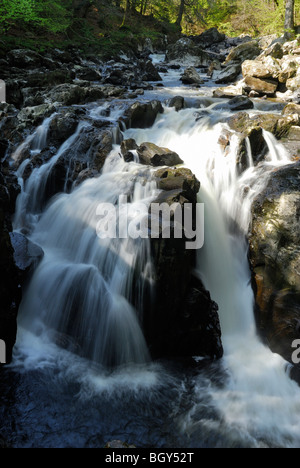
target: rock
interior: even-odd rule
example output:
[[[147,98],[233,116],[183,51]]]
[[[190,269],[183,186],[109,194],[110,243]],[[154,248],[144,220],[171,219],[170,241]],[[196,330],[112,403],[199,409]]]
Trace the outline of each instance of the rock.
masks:
[[[138,156],[141,164],[149,165],[154,166],[172,166],[176,165],[183,164],[183,162],[178,154],[166,148],[162,148],[152,143],[146,142],[140,145],[137,149]]]
[[[254,91],[257,93],[261,96],[265,95],[270,96],[274,96],[278,87],[278,82],[270,80],[264,80],[250,76],[246,76],[244,82],[244,88],[247,93],[251,93],[249,92]]]
[[[181,96],[175,96],[168,102],[169,107],[175,107],[176,112],[180,111],[180,110],[184,109],[185,105],[185,99]]]
[[[186,68],[183,74],[180,79],[181,80],[183,84],[191,84],[198,85],[203,84],[203,80],[201,78],[199,74],[194,67],[189,67],[187,68]]]
[[[298,126],[291,126],[289,131],[288,134],[288,140],[296,141],[300,143],[300,127]]]
[[[300,288],[300,252],[299,248],[300,240],[299,217],[300,195],[299,189],[300,165],[296,163],[276,170],[272,173],[265,189],[256,198],[252,207],[252,222],[250,236],[250,258],[256,295],[257,309],[257,321],[260,332],[267,341],[272,351],[281,354],[286,360],[291,362],[292,351],[291,346],[294,339],[299,339],[299,326],[300,312],[299,308]]]
[[[293,91],[297,91],[300,87],[300,74],[295,77],[296,78],[291,78],[287,80],[286,85],[287,89]]]
[[[284,53],[283,48],[281,44],[277,42],[273,43],[275,44],[270,44],[269,47],[266,48],[258,58],[258,59],[269,56],[275,59],[282,59],[284,55]]]
[[[274,134],[278,140],[287,136],[291,126],[296,126],[300,125],[299,115],[295,114],[283,116],[276,114],[260,114],[250,117],[248,113],[239,112],[228,119],[228,124],[231,129],[241,133],[245,136],[248,136],[251,131],[256,128],[261,128]]]
[[[143,74],[142,79],[146,81],[152,81],[156,82],[158,81],[162,81],[162,78],[155,66],[153,64],[151,60],[147,60],[142,68]]]
[[[241,64],[246,60],[252,60],[260,55],[261,51],[261,49],[258,44],[259,43],[255,40],[251,40],[253,41],[246,42],[239,45],[233,49],[232,50],[227,57],[225,61],[225,65],[232,61],[235,61],[240,63]]]
[[[222,98],[229,99],[237,96],[242,95],[243,91],[242,84],[238,83],[237,84],[224,87],[218,88],[213,91],[213,96],[217,98]]]
[[[184,168],[170,168],[166,169],[160,169],[154,174],[157,179],[157,185],[160,190],[169,191],[177,190],[181,190],[182,196],[188,199],[196,199],[196,196],[200,189],[200,182],[196,178],[194,174],[188,169]]]
[[[148,102],[135,102],[126,110],[123,118],[121,118],[121,122],[122,120],[128,128],[146,128],[151,127],[154,123],[158,114],[164,112],[163,107],[160,101],[155,100]]]
[[[124,157],[129,151],[135,150],[139,147],[134,139],[126,139],[128,140],[123,140],[121,144],[121,152]]]
[[[100,71],[94,68],[86,67],[81,67],[76,73],[77,77],[81,80],[85,80],[93,82],[100,81],[102,78]]]
[[[254,104],[250,99],[245,96],[237,96],[235,97],[229,101],[229,106],[230,110],[235,111],[240,111],[244,110],[253,109],[254,108]]]
[[[272,79],[277,80],[281,70],[279,63],[273,57],[268,57],[261,61],[257,60],[246,60],[242,65],[242,72],[244,77],[253,77],[258,78],[263,80],[266,79]]]
[[[210,59],[208,55],[200,46],[196,44],[190,39],[185,37],[180,39],[174,44],[169,44],[166,55],[166,61],[170,62],[181,63],[179,64],[190,66],[209,65]]]
[[[65,109],[61,109],[52,119],[49,127],[48,138],[49,142],[57,147],[58,147],[64,142],[72,135],[74,134],[77,128],[79,121],[79,116],[77,111],[73,108],[69,108]]]
[[[27,237],[20,233],[16,232],[12,232],[10,235],[11,241],[14,251],[14,256],[15,264],[19,270],[23,271],[27,273],[31,268],[35,268],[39,262],[42,258],[44,254],[43,250],[37,245],[27,239]]]
[[[0,301],[1,305],[0,312],[0,339],[5,341],[6,347],[6,362],[10,363],[12,359],[12,352],[16,340],[17,326],[17,318],[18,308],[21,301],[21,285],[24,278],[22,273],[15,264],[14,254],[14,250],[12,246],[10,235],[12,231],[11,217],[14,212],[16,199],[19,189],[16,178],[10,173],[9,168],[2,163],[0,167],[0,261],[1,272],[3,272],[0,284]]]
[[[45,97],[54,103],[57,102],[63,105],[70,106],[76,104],[82,104],[96,101],[105,97],[105,95],[101,87],[83,87],[73,84],[63,84],[61,85],[55,86],[52,90],[47,93]]]
[[[264,138],[263,131],[262,127],[258,127],[250,130],[246,138],[243,138],[240,142],[236,160],[238,172],[241,173],[249,168],[249,164],[248,143],[250,146],[252,159],[254,166],[265,160],[265,156],[268,154],[269,150],[268,146]]]
[[[226,37],[224,33],[220,33],[217,28],[213,27],[205,31],[194,39],[206,48],[214,44],[219,43],[224,41]]]
[[[298,69],[299,69],[299,63],[292,58],[294,57],[284,57],[284,59],[279,63],[281,63],[281,67],[280,72],[278,76],[278,79],[280,83],[285,83],[290,79],[295,77]]]
[[[217,84],[228,83],[235,81],[240,74],[241,72],[241,67],[240,63],[232,61],[219,73],[217,78],[216,81]]]
[[[171,220],[171,238],[155,238],[151,236],[151,251],[154,265],[155,277],[155,288],[152,306],[148,300],[148,310],[144,320],[147,340],[153,357],[182,357],[201,356],[211,359],[218,359],[222,357],[223,351],[217,304],[213,301],[200,280],[192,275],[196,252],[185,248],[184,231],[182,238],[174,238],[174,221]],[[155,172],[159,189],[163,190],[154,203],[166,203],[170,206],[174,203],[179,203],[182,208],[187,203],[195,209],[200,184],[190,170],[185,168],[161,169]]]
[[[36,126],[42,123],[45,118],[50,116],[54,113],[56,109],[54,105],[44,104],[39,105],[31,107],[24,107],[19,113],[17,117],[20,122],[26,125],[30,124]]]
[[[38,53],[31,50],[23,49],[16,49],[9,51],[7,55],[7,59],[10,65],[21,69],[25,68],[36,68],[42,66],[43,62],[43,57]]]

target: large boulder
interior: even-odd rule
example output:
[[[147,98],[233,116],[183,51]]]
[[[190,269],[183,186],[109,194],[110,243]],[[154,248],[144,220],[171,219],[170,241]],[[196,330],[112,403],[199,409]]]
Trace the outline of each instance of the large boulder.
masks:
[[[174,44],[169,44],[166,55],[166,61],[178,63],[189,66],[202,65],[206,65],[208,66],[211,60],[206,52],[199,45],[194,43],[192,39],[191,39],[185,37],[180,39]]]
[[[232,49],[232,50],[227,57],[225,61],[225,65],[232,61],[235,61],[240,63],[241,64],[246,60],[252,60],[259,56],[262,51],[257,41],[253,40],[248,42],[243,43]]]
[[[281,69],[279,62],[275,59],[270,56],[261,61],[259,60],[246,60],[242,65],[242,72],[244,77],[248,76],[263,79],[278,79]]]
[[[252,221],[250,233],[250,259],[253,275],[253,283],[256,294],[258,329],[273,351],[282,355],[286,360],[291,362],[293,340],[300,338],[299,326],[300,316],[299,300],[300,296],[300,238],[299,217],[300,195],[299,187],[300,165],[296,163],[279,169],[272,173],[265,189],[256,198],[252,207]]]
[[[274,96],[278,88],[278,81],[263,79],[257,78],[250,76],[246,76],[244,82],[244,89],[249,95],[252,91],[256,93],[260,96]]]

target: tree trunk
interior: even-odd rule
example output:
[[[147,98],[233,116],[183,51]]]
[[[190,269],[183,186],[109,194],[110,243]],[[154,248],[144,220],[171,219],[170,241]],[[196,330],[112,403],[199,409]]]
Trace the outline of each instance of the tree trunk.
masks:
[[[291,37],[291,30],[292,32],[295,28],[294,17],[295,4],[295,0],[286,0],[285,20],[284,28],[285,30],[285,36],[289,38]]]
[[[181,25],[183,17],[185,5],[185,0],[181,0],[180,5],[179,12],[176,22],[176,26],[177,24],[180,28],[181,26]]]

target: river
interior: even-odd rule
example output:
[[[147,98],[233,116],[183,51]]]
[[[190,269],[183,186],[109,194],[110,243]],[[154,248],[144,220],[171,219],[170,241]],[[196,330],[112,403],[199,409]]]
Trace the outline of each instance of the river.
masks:
[[[226,158],[218,140],[228,125],[223,121],[232,114],[227,101],[213,98],[214,81],[209,80],[199,89],[181,86],[179,69],[163,74],[164,87],[145,92],[145,99],[158,99],[163,102],[176,95],[184,96],[188,107],[178,112],[166,106],[150,129],[123,129],[123,139],[134,138],[138,144],[148,141],[176,151],[201,182],[198,200],[205,205],[205,243],[198,253],[196,272],[219,306],[224,356],[221,360],[208,364],[195,356],[196,367],[187,369],[183,363],[165,360],[151,361],[138,319],[128,299],[133,279],[130,273],[138,258],[141,277],[152,278],[149,251],[144,244],[125,239],[108,239],[100,241],[96,234],[97,219],[95,215],[99,202],[115,204],[119,197],[130,192],[132,202],[149,203],[158,193],[148,168],[136,162],[126,163],[119,157],[120,147],[116,142],[100,177],[86,181],[69,193],[59,194],[40,216],[40,200],[47,175],[60,155],[74,144],[86,122],[80,123],[75,134],[66,141],[52,160],[35,170],[24,185],[22,175],[27,161],[17,171],[23,190],[18,200],[14,225],[15,230],[27,229],[32,240],[43,248],[45,255],[26,288],[19,314],[19,328],[13,363],[0,371],[3,387],[0,431],[13,447],[103,447],[108,440],[119,439],[140,447],[164,448],[237,447],[300,447],[300,388],[289,378],[287,362],[260,343],[255,330],[254,303],[245,237],[249,228],[251,202],[267,182],[269,173],[275,167],[290,163],[289,157],[284,148],[270,134],[264,133],[269,149],[265,163],[255,167],[248,147],[248,169],[240,174],[236,165],[238,138],[233,138]],[[53,338],[53,329],[56,333],[70,331],[80,336],[85,358],[58,347]],[[282,111],[279,104],[255,99],[253,113]],[[43,147],[49,123],[47,118],[34,137],[36,141],[35,152]],[[102,108],[94,104],[90,106],[91,116],[102,115]],[[110,119],[119,117],[120,105],[110,112]],[[71,322],[69,318],[76,302],[76,321]],[[112,362],[119,367],[113,371],[104,370]],[[154,62],[158,63],[161,57],[154,56]]]

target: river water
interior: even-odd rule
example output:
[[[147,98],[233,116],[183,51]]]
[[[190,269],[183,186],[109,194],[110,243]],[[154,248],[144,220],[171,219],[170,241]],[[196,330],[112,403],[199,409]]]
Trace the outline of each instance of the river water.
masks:
[[[220,361],[209,363],[195,356],[196,368],[186,368],[185,363],[164,360],[151,362],[139,320],[139,313],[130,305],[129,296],[134,284],[142,298],[144,280],[151,284],[152,270],[148,243],[124,239],[101,239],[96,235],[97,221],[96,212],[99,203],[116,203],[120,196],[130,194],[131,204],[142,202],[148,205],[158,193],[149,168],[136,162],[126,163],[119,157],[120,148],[117,143],[109,156],[100,177],[86,181],[70,193],[57,196],[41,215],[39,201],[48,174],[56,160],[76,142],[87,122],[80,123],[75,134],[66,141],[52,160],[34,171],[25,184],[22,175],[28,161],[21,165],[18,172],[22,189],[18,200],[14,226],[16,230],[26,229],[32,240],[43,248],[45,255],[26,288],[19,315],[19,329],[13,364],[1,370],[3,393],[0,411],[0,432],[13,447],[103,447],[108,440],[120,439],[138,447],[168,448],[229,447],[300,447],[300,388],[289,378],[287,363],[263,345],[256,334],[253,310],[254,306],[245,238],[250,222],[250,210],[253,199],[266,184],[269,174],[275,167],[289,163],[289,157],[282,146],[269,133],[264,134],[270,151],[264,163],[254,168],[251,152],[248,147],[248,169],[241,174],[237,171],[236,158],[239,139],[234,135],[226,155],[218,142],[220,136],[228,129],[224,119],[232,114],[226,100],[213,99],[212,94],[215,84],[211,80],[199,89],[181,86],[180,71],[169,70],[164,76],[164,86],[145,93],[145,99],[159,99],[163,102],[176,94],[186,97],[187,107],[179,112],[166,106],[151,129],[124,129],[123,138],[134,138],[139,144],[148,141],[175,150],[202,183],[197,200],[205,205],[205,243],[198,253],[196,271],[219,306],[224,355]],[[249,113],[280,112],[279,103],[255,101],[255,108]],[[34,136],[34,152],[42,149],[49,124],[48,118]],[[66,351],[56,344],[67,336],[77,336]],[[102,113],[99,106],[91,105],[90,114],[94,118]],[[118,117],[120,110],[118,105],[109,115]],[[81,350],[81,357],[71,351],[79,346]],[[113,371],[106,370],[111,363],[119,367]],[[139,283],[131,272],[137,269]]]

